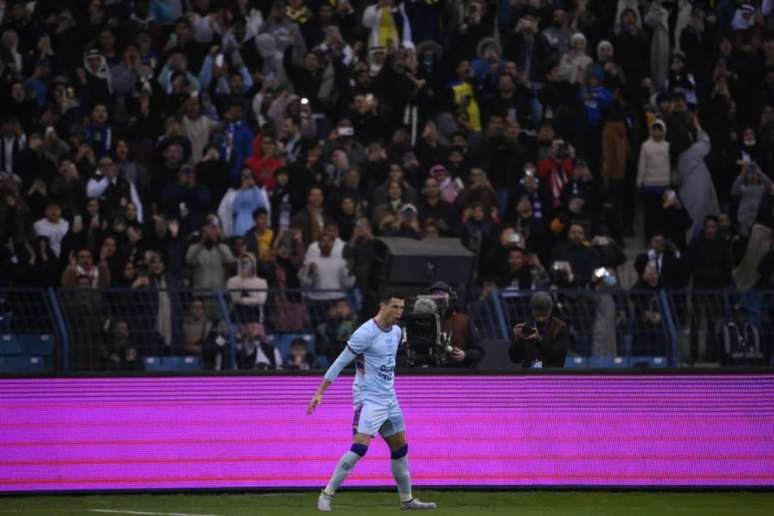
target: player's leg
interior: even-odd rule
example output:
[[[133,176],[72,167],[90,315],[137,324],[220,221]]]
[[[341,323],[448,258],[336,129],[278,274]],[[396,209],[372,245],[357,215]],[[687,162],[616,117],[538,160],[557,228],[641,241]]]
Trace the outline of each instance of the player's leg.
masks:
[[[435,509],[437,504],[422,502],[413,497],[410,472],[408,466],[408,445],[406,440],[404,419],[399,407],[395,405],[392,409],[389,418],[380,429],[380,433],[387,443],[391,453],[391,470],[397,485],[402,510],[420,510]]]
[[[388,416],[388,408],[368,403],[364,403],[355,407],[355,414],[353,422],[353,443],[349,451],[341,457],[327,485],[322,491],[318,500],[318,509],[322,511],[331,511],[331,499],[339,487],[348,476],[358,462],[366,453],[371,440]]]

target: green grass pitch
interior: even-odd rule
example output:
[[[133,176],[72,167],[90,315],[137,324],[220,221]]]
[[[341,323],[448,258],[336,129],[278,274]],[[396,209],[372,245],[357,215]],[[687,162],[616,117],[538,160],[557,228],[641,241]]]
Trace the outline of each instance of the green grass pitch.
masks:
[[[768,492],[601,492],[597,491],[575,492],[516,491],[511,492],[437,491],[423,490],[414,493],[422,500],[439,503],[438,510],[425,513],[442,515],[466,515],[551,516],[555,515],[584,516],[621,515],[626,516],[715,515],[774,516],[774,493]],[[197,494],[42,496],[0,497],[0,516],[7,514],[51,516],[81,515],[85,516],[110,515],[182,516],[217,515],[296,516],[320,514],[316,509],[317,494],[309,492],[268,494]],[[334,499],[334,515],[391,515],[404,514],[398,508],[396,493],[343,490]]]

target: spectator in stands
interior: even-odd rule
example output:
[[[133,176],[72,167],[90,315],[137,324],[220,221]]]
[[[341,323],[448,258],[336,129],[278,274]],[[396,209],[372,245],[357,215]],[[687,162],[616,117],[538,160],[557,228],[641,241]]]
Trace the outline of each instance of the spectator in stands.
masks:
[[[311,243],[319,240],[324,224],[324,212],[323,208],[324,202],[324,197],[322,189],[318,187],[312,187],[308,192],[307,197],[306,208],[294,215],[290,222],[290,227],[300,230],[305,247],[308,247]]]
[[[657,120],[650,126],[650,138],[643,143],[640,150],[637,178],[637,185],[641,190],[641,195],[644,207],[645,227],[645,236],[650,235],[654,232],[653,224],[660,207],[664,193],[671,183],[671,169],[669,151],[669,143],[665,141],[666,125],[663,121]]]
[[[269,213],[266,209],[259,207],[252,212],[254,226],[245,234],[246,250],[253,254],[259,262],[271,260],[272,246],[274,239],[274,232],[269,225],[270,218]]]
[[[346,299],[338,299],[330,304],[324,312],[318,312],[318,323],[316,327],[317,337],[317,347],[319,352],[329,360],[334,360],[341,350],[347,343],[350,337],[357,327],[356,322],[356,315],[353,311],[349,303]]]
[[[743,162],[740,173],[734,182],[731,193],[737,203],[736,219],[738,222],[739,233],[744,236],[748,236],[757,216],[761,203],[774,184],[762,171],[756,163],[752,162]]]
[[[75,253],[70,253],[68,266],[62,274],[61,285],[65,288],[82,288],[86,287],[98,289],[103,289],[109,287],[111,280],[110,272],[106,263],[94,264],[93,255],[90,249],[86,248],[81,248]]]
[[[62,218],[62,207],[58,202],[52,200],[47,203],[45,210],[45,217],[35,222],[34,227],[35,231],[38,236],[46,237],[53,252],[56,257],[60,257],[62,241],[69,229],[69,225],[68,221]]]
[[[142,345],[131,336],[128,322],[123,319],[117,319],[111,322],[109,334],[100,366],[102,369],[113,370],[142,370],[143,366]]]
[[[278,349],[270,343],[269,339],[262,324],[255,322],[249,322],[240,326],[240,337],[237,343],[237,367],[240,369],[249,369],[272,370],[283,368],[283,359]]]
[[[234,315],[236,320],[241,323],[253,321],[262,323],[264,319],[264,308],[268,295],[268,284],[266,280],[256,275],[256,262],[254,256],[248,253],[240,257],[237,263],[238,269],[238,274],[227,281],[226,288],[230,293],[231,299],[234,306]]]
[[[332,245],[331,256],[338,258],[343,258],[346,242],[339,238],[339,225],[333,220],[327,220],[324,225],[322,235],[325,235],[329,237],[333,243]],[[320,242],[319,240],[310,244],[306,251],[306,259],[311,259],[318,258],[321,254]]]
[[[322,292],[309,292],[305,295],[309,301],[327,306],[333,301],[345,297],[345,290],[353,287],[355,283],[355,278],[345,260],[332,254],[333,246],[333,240],[329,234],[322,234],[319,240],[320,257],[307,257],[302,268],[298,271],[298,278],[302,287],[324,291]]]
[[[193,270],[193,286],[197,289],[221,289],[225,287],[226,281],[226,271],[228,267],[235,263],[235,259],[230,249],[222,240],[222,233],[218,218],[211,217],[209,221],[201,227],[201,233],[198,241],[193,243],[188,247],[185,259],[188,264]]]
[[[722,320],[722,295],[716,291],[729,287],[731,283],[732,260],[730,242],[718,237],[718,217],[709,214],[704,221],[704,229],[691,243],[687,252],[687,264],[693,280],[692,286],[693,290],[706,291],[695,294],[691,322],[691,333],[692,349],[697,350],[699,360],[716,358],[718,351],[716,337],[718,333],[717,323]],[[699,334],[704,320],[707,324],[706,339],[701,339]]]
[[[681,253],[668,242],[663,234],[657,233],[651,237],[648,250],[638,255],[635,259],[634,266],[640,279],[645,280],[644,275],[648,266],[652,265],[655,271],[655,275],[658,279],[657,287],[665,289],[679,289],[683,287],[685,283],[684,279],[685,275],[684,265]]]
[[[244,169],[241,173],[241,182],[239,190],[234,197],[232,206],[233,210],[233,234],[239,236],[244,236],[255,224],[255,216],[256,210],[262,209],[268,217],[271,207],[266,190],[256,182],[250,170]]]
[[[552,268],[553,282],[562,288],[585,288],[589,283],[593,272],[599,264],[599,259],[596,253],[586,242],[585,229],[580,224],[573,224],[568,228],[566,243],[559,245],[552,254]]]
[[[666,329],[658,294],[663,280],[658,271],[657,262],[653,260],[645,265],[640,278],[632,288],[638,292],[633,295],[635,311],[634,341],[632,353],[637,356],[665,355],[666,350],[665,342],[667,342]]]
[[[306,340],[300,337],[294,339],[291,343],[288,357],[285,361],[284,367],[287,369],[296,370],[309,370],[313,368],[315,363],[315,356],[309,352]]]

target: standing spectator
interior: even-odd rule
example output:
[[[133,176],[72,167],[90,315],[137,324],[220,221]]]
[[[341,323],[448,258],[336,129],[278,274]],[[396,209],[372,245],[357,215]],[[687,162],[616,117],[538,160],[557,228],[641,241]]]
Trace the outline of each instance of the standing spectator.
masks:
[[[699,224],[703,224],[707,216],[711,215],[716,216],[719,212],[719,203],[712,179],[704,160],[710,152],[710,140],[706,132],[701,128],[698,118],[694,116],[694,126],[698,135],[696,141],[678,157],[676,183],[681,201],[693,221],[693,225],[688,234],[688,239],[699,231]]]
[[[77,252],[70,255],[68,266],[62,274],[61,284],[63,288],[81,288],[86,287],[96,289],[103,289],[108,287],[111,282],[111,278],[109,269],[105,263],[94,264],[93,254],[89,248],[80,248]]]
[[[268,282],[256,274],[256,259],[248,253],[240,257],[237,263],[237,276],[230,277],[226,284],[226,288],[230,293],[231,299],[234,306],[236,320],[241,323],[252,322],[258,322],[263,323],[264,317],[264,308],[268,295]]]
[[[235,263],[235,259],[230,249],[222,240],[222,231],[217,219],[213,218],[201,228],[201,235],[199,241],[191,244],[186,253],[186,261],[193,269],[193,287],[197,289],[223,289],[226,284],[226,274],[227,268]]]
[[[62,240],[67,233],[69,228],[69,223],[62,218],[62,209],[59,203],[55,201],[49,201],[46,206],[45,213],[45,217],[35,222],[34,227],[36,234],[47,238],[52,251],[57,258],[60,258]]]
[[[677,250],[673,249],[666,239],[664,235],[660,233],[656,233],[650,238],[649,249],[635,257],[634,267],[640,279],[644,278],[644,274],[647,267],[651,265],[654,267],[658,281],[659,288],[674,290],[683,288],[685,284],[685,276],[684,265],[681,253]]]
[[[332,256],[333,240],[330,235],[322,234],[319,240],[320,253],[319,257],[305,259],[303,267],[298,271],[298,277],[302,287],[322,291],[318,292],[311,291],[306,294],[307,299],[311,302],[328,306],[332,301],[343,298],[347,295],[344,291],[353,287],[356,279],[350,270],[349,266],[343,258]]]
[[[669,143],[665,141],[666,125],[662,120],[656,120],[650,127],[650,138],[643,143],[640,150],[637,180],[637,185],[640,189],[644,207],[645,229],[646,238],[653,233],[653,223],[660,206],[664,192],[669,187],[671,180],[671,171],[669,151]]]
[[[197,184],[196,175],[192,167],[188,165],[181,168],[177,175],[177,182],[166,186],[162,192],[163,212],[168,219],[181,221],[181,234],[187,236],[201,226],[205,221],[210,204],[211,193],[206,186]]]
[[[340,238],[338,224],[332,220],[328,220],[324,225],[322,234],[328,236],[333,243],[332,245],[331,256],[343,259],[346,242]],[[319,240],[310,244],[306,252],[306,259],[313,259],[319,257],[321,254],[320,244]]]
[[[766,195],[771,191],[773,183],[770,178],[764,174],[756,163],[751,162],[749,163],[743,163],[740,174],[734,182],[731,193],[738,203],[736,214],[736,218],[740,235],[745,236],[749,236],[751,227],[755,223],[761,203]]]
[[[321,188],[317,187],[312,187],[308,192],[307,197],[306,208],[293,216],[290,222],[290,226],[301,231],[304,245],[307,247],[313,242],[319,240],[324,224],[324,213],[323,209],[324,203],[324,196]]]
[[[224,135],[223,142],[219,150],[219,154],[224,161],[229,164],[230,173],[229,178],[235,181],[239,176],[245,160],[252,152],[253,133],[243,120],[243,106],[237,99],[228,104],[223,115],[224,123]]]
[[[689,246],[687,260],[693,280],[692,290],[697,291],[693,297],[693,308],[691,322],[691,344],[696,353],[696,359],[714,358],[718,351],[716,343],[717,330],[716,326],[718,322],[723,320],[723,294],[716,291],[731,287],[731,274],[733,266],[730,243],[718,236],[718,217],[709,214],[704,220],[704,227],[702,232],[696,236]],[[707,324],[705,339],[701,339],[699,334],[704,320]]]
[[[263,209],[268,215],[271,208],[266,190],[262,185],[256,183],[254,177],[248,169],[243,169],[241,176],[241,181],[240,188],[234,197],[233,204],[233,235],[240,236],[244,236],[254,225],[254,219],[256,210]]]
[[[593,271],[598,267],[599,259],[596,252],[586,243],[585,229],[580,224],[573,224],[568,229],[566,242],[557,247],[552,256],[552,269],[559,273],[561,286],[567,287],[584,288],[589,285]]]
[[[246,245],[246,250],[254,254],[258,262],[264,262],[271,259],[272,247],[275,232],[269,226],[269,214],[265,208],[258,208],[252,212],[254,225],[245,235]]]

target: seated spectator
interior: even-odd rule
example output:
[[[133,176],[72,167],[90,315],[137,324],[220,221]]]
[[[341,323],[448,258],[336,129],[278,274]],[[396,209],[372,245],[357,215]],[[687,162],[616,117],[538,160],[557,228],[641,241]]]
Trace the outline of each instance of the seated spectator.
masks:
[[[143,360],[142,345],[131,337],[128,321],[122,319],[118,319],[112,322],[109,334],[105,348],[101,368],[108,370],[143,370]]]
[[[391,226],[399,226],[399,214],[402,207],[409,203],[404,197],[401,182],[397,180],[393,180],[388,183],[387,198],[385,202],[377,205],[373,210],[372,223],[374,227],[377,227],[380,232],[387,227],[388,218]]]
[[[264,322],[264,307],[268,294],[268,284],[266,280],[256,275],[256,263],[254,257],[249,253],[240,257],[238,263],[238,272],[237,276],[229,278],[226,284],[226,288],[229,292],[234,306],[235,319],[240,322]]]
[[[200,299],[194,299],[190,305],[183,322],[183,350],[186,355],[201,356],[205,347],[214,329],[214,323],[206,316],[205,303]]]
[[[315,357],[308,349],[307,342],[302,338],[295,338],[291,343],[288,357],[285,361],[285,368],[292,370],[309,370],[314,367]]]
[[[250,322],[245,324],[241,325],[239,338],[237,342],[237,369],[246,369],[274,370],[283,368],[283,359],[278,349],[270,342],[263,325],[256,322]]]
[[[318,352],[325,356],[330,360],[334,360],[346,344],[352,334],[357,328],[355,315],[346,299],[339,299],[329,305],[326,311],[322,313],[316,328],[318,338],[317,343]]]

